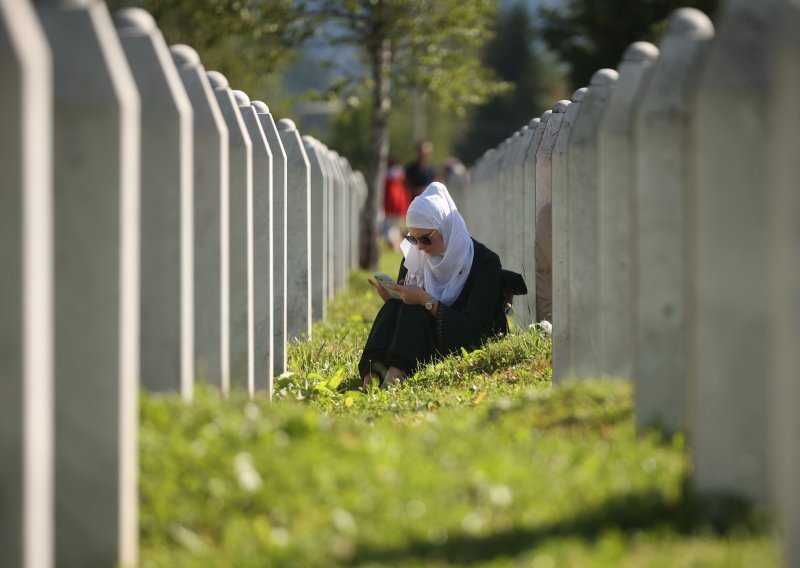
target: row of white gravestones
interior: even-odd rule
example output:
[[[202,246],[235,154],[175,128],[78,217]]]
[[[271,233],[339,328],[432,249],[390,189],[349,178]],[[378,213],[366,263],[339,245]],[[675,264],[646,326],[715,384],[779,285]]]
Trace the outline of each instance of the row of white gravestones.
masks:
[[[343,158],[311,138],[302,139],[291,121],[274,121],[266,105],[230,89],[223,75],[205,71],[196,52],[188,46],[167,47],[151,16],[140,10],[122,10],[112,18],[101,0],[50,0],[33,3],[0,0],[0,191],[1,260],[9,277],[0,280],[0,504],[0,544],[4,565],[26,567],[136,565],[137,555],[137,389],[178,392],[189,402],[196,377],[227,392],[232,382],[244,389],[271,392],[273,374],[285,371],[287,340],[309,333],[312,319],[323,317],[325,302],[346,283],[347,270],[355,264],[354,223],[366,191],[363,179]]]
[[[543,209],[548,210],[551,199],[551,160],[557,136],[570,101],[558,101],[552,110],[546,111],[541,118],[535,118],[495,149],[488,150],[476,163],[467,175],[468,183],[463,187],[461,209],[473,236],[500,254],[504,267],[522,274],[528,288],[528,295],[514,298],[515,323],[523,327],[543,318],[541,306],[537,311],[537,291],[544,294],[550,287],[549,277],[538,286],[536,282],[544,277],[537,274],[534,247],[525,244],[536,242],[536,222]]]
[[[772,0],[755,4],[746,0],[729,0],[721,7],[717,37],[709,19],[696,9],[675,10],[657,47],[639,41],[628,48],[617,70],[598,70],[588,88],[576,92],[563,120],[551,156],[554,317],[553,378],[556,385],[569,378],[620,377],[634,380],[637,426],[688,430],[693,466],[693,487],[703,493],[740,495],[758,504],[776,504],[781,512],[788,566],[800,566],[800,443],[800,363],[797,350],[800,315],[800,264],[797,253],[800,236],[799,95],[800,7],[790,0]],[[509,239],[521,234],[527,250],[536,244],[509,209],[519,202],[507,192],[523,192],[523,205],[531,191],[538,206],[541,179],[517,181],[514,145],[527,138],[524,130],[488,153],[475,165],[467,195],[467,214],[484,210],[488,221],[470,226],[478,238],[485,235],[504,257],[518,260]],[[493,219],[513,223],[513,230],[499,230]]]

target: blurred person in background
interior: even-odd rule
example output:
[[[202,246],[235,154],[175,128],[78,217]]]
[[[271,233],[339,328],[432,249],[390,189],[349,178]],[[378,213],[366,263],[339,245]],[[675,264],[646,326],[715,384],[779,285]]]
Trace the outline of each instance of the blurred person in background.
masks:
[[[436,171],[432,164],[433,144],[427,140],[423,140],[418,142],[416,147],[417,159],[406,166],[405,170],[406,186],[411,195],[412,199],[418,196],[432,183],[436,180]]]
[[[411,201],[411,195],[405,186],[405,173],[403,168],[399,166],[396,159],[390,156],[388,161],[388,165],[384,188],[384,214],[383,233],[384,241],[396,251],[400,251],[400,246],[405,228],[403,223],[409,205]]]

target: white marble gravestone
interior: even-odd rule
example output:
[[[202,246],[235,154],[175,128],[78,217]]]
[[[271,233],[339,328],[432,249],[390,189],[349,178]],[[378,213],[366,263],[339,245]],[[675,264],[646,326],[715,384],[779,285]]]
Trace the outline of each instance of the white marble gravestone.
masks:
[[[209,71],[207,75],[229,131],[229,199],[228,222],[229,244],[229,355],[231,384],[252,393],[254,384],[253,367],[253,273],[252,190],[253,186],[252,169],[252,142],[226,78],[219,72]]]
[[[273,331],[274,335],[272,345],[273,355],[274,375],[278,376],[286,371],[287,359],[286,349],[287,343],[286,297],[287,285],[286,267],[287,263],[286,242],[287,233],[286,216],[287,159],[285,150],[273,118],[267,105],[261,101],[253,101],[252,105],[256,111],[272,153],[273,161],[273,190],[272,213],[273,225],[272,235],[273,243]]]
[[[536,228],[541,217],[543,208],[548,206],[552,209],[552,156],[559,133],[571,101],[562,100],[557,102],[553,108],[535,155],[531,170],[528,175],[533,176],[535,180]],[[540,267],[534,262],[535,273],[529,277],[535,280],[535,287],[529,288],[528,297],[529,306],[534,306],[535,320],[540,321],[546,319],[552,323],[551,316],[544,318],[544,311],[552,312],[553,293],[552,282],[552,230],[549,238],[542,242],[537,236],[542,232],[537,230],[535,242],[535,248],[542,250],[544,255],[550,258],[550,271],[544,267]]]
[[[351,217],[352,212],[351,208],[352,194],[352,187],[350,175],[344,158],[337,153],[337,159],[341,171],[343,192],[342,196],[343,204],[341,227],[341,242],[343,265],[343,279],[347,282],[350,266],[350,245],[349,241]]]
[[[598,279],[598,306],[599,372],[601,376],[631,379],[633,370],[633,316],[631,258],[631,215],[637,146],[633,139],[635,105],[643,87],[647,85],[652,68],[658,57],[658,48],[648,42],[636,42],[627,47],[619,66],[619,78],[610,97],[598,131],[597,218],[596,242]]]
[[[23,568],[50,568],[53,564],[53,495],[52,342],[53,324],[52,301],[52,174],[51,161],[53,84],[50,52],[42,30],[31,5],[15,0],[0,0],[0,102],[0,200],[0,262],[6,272],[0,283],[0,405],[0,544],[5,565]]]
[[[618,73],[611,69],[601,69],[594,74],[590,85],[580,107],[580,111],[571,130],[567,152],[568,181],[567,220],[568,231],[569,317],[569,335],[572,370],[576,378],[591,378],[599,376],[597,230],[597,134],[606,103],[618,78]]]
[[[348,284],[347,280],[348,270],[347,257],[346,253],[347,247],[346,237],[347,233],[346,218],[347,218],[346,205],[348,198],[348,190],[345,175],[339,154],[335,150],[331,150],[331,161],[337,173],[336,179],[337,185],[335,196],[335,260],[338,285],[338,289],[346,289]]]
[[[688,209],[693,213],[690,224],[693,296],[690,330],[689,411],[690,417],[689,438],[694,469],[692,481],[697,492],[734,493],[758,503],[767,502],[769,474],[767,452],[767,393],[765,373],[769,366],[770,323],[764,300],[770,294],[768,229],[770,222],[767,212],[771,188],[764,185],[769,155],[767,141],[771,138],[764,112],[771,107],[774,86],[768,70],[771,63],[767,40],[776,24],[777,8],[787,0],[766,0],[756,3],[746,0],[730,0],[720,13],[718,32],[700,76],[693,105],[693,134],[690,147],[694,149],[693,197]]]
[[[254,390],[265,391],[271,398],[274,366],[272,343],[274,335],[272,318],[273,310],[273,250],[272,239],[273,217],[272,211],[273,193],[273,164],[272,153],[256,110],[251,104],[249,97],[242,91],[234,90],[233,94],[243,120],[247,128],[253,147],[252,233],[253,295],[252,303],[253,315],[253,364]]]
[[[343,162],[346,172],[347,181],[349,188],[348,213],[347,234],[346,241],[348,248],[348,272],[358,266],[358,246],[359,218],[361,193],[361,181],[358,174],[352,168],[349,162],[346,158],[342,157]]]
[[[491,173],[491,184],[488,190],[492,193],[488,204],[490,208],[492,221],[486,220],[483,225],[483,230],[492,244],[491,248],[497,252],[502,258],[506,255],[508,236],[506,232],[506,226],[508,221],[506,217],[506,187],[504,180],[505,169],[510,151],[511,138],[507,138],[497,146],[496,160],[493,162],[494,168]],[[502,221],[502,227],[498,228],[496,220]]]
[[[357,212],[354,206],[356,199],[356,195],[357,189],[353,171],[347,159],[342,155],[340,159],[344,173],[347,190],[347,198],[345,206],[346,215],[345,216],[345,256],[347,260],[347,273],[357,264],[357,251],[354,251],[353,244],[353,235],[357,228],[359,222]]]
[[[311,337],[311,274],[310,183],[309,162],[298,131],[293,121],[289,119],[282,119],[276,124],[287,156],[287,240],[287,334],[290,341]]]
[[[141,190],[140,213],[141,231],[140,254],[140,378],[142,388],[155,392],[179,392],[187,402],[192,398],[194,374],[193,353],[193,188],[192,107],[163,37],[151,15],[138,7],[116,11],[113,19],[141,98]]]
[[[513,171],[514,185],[517,189],[515,193],[516,200],[513,206],[516,212],[515,223],[519,234],[519,227],[524,225],[525,219],[525,205],[531,197],[525,177],[526,171],[526,158],[535,130],[535,123],[532,128],[531,124],[523,126],[520,132],[520,139],[516,149],[517,153],[513,162]],[[514,300],[514,306],[515,322],[518,327],[525,327],[533,321],[533,313],[527,303],[529,296],[516,296]],[[527,276],[529,268],[528,248],[523,240],[518,238],[517,248],[518,260],[518,266],[514,270],[522,274],[526,282],[530,280]]]
[[[780,24],[772,35],[775,39],[771,60],[775,77],[773,105],[768,109],[769,127],[774,134],[770,142],[772,155],[771,172],[768,184],[771,189],[769,208],[772,229],[770,235],[770,267],[773,283],[771,307],[773,348],[770,354],[772,359],[768,397],[771,419],[770,438],[771,462],[774,467],[772,499],[778,510],[783,541],[784,565],[788,567],[800,566],[800,492],[797,481],[800,477],[800,352],[800,259],[797,252],[800,245],[800,155],[800,108],[797,103],[800,93],[800,69],[797,64],[797,54],[800,49],[800,36],[797,32],[800,21],[800,6],[787,3],[780,11]]]
[[[506,247],[505,253],[501,255],[501,261],[504,266],[521,273],[522,265],[521,253],[522,249],[522,240],[515,234],[514,227],[522,226],[524,208],[522,206],[522,201],[524,197],[521,185],[517,183],[521,176],[516,175],[519,154],[522,147],[523,135],[522,130],[518,130],[509,138],[508,149],[500,179],[504,187],[505,203],[504,201],[505,218],[504,227]]]
[[[530,139],[527,132],[530,128],[526,125],[513,134],[511,151],[506,172],[506,177],[509,190],[507,194],[507,219],[509,224],[507,240],[509,244],[507,258],[500,258],[505,267],[519,273],[523,271],[525,243],[519,236],[518,228],[524,224],[525,202],[525,196],[522,174],[525,152]],[[527,325],[530,318],[525,306],[525,296],[514,296],[513,301],[513,322],[517,327]]]
[[[313,146],[322,171],[323,186],[324,216],[323,222],[324,228],[324,244],[322,253],[324,265],[325,280],[322,285],[324,298],[323,305],[323,319],[326,319],[327,302],[333,296],[335,291],[333,259],[333,221],[335,173],[332,168],[328,156],[329,149],[321,142],[315,138],[309,137]]]
[[[659,44],[660,55],[639,103],[635,122],[636,166],[633,186],[634,192],[632,265],[634,294],[634,392],[636,423],[640,429],[657,424],[671,433],[685,428],[687,396],[687,343],[689,244],[686,226],[689,218],[691,155],[687,150],[690,132],[690,98],[697,80],[701,62],[714,33],[712,23],[706,15],[694,8],[681,8],[670,15],[668,27]]]
[[[106,5],[98,0],[56,0],[35,3],[52,51],[54,75],[54,152],[53,156],[55,269],[54,274],[55,337],[55,555],[57,567],[135,565],[137,561],[138,519],[137,478],[139,295],[138,289],[140,100]]]
[[[327,300],[332,298],[336,290],[334,256],[334,247],[335,229],[334,225],[335,193],[335,178],[336,174],[330,161],[329,152],[328,148],[320,141],[316,141],[318,155],[325,174],[325,190],[326,194],[325,201],[326,205],[325,210],[325,248],[324,252],[326,267],[326,273],[325,294],[326,302],[323,306],[325,311],[324,316],[326,318]]]
[[[331,223],[330,234],[331,242],[330,253],[332,257],[332,271],[333,287],[337,291],[345,287],[342,277],[341,239],[342,195],[342,183],[341,174],[337,159],[335,158],[334,151],[326,147],[325,152],[326,160],[332,175],[332,190]]]
[[[535,211],[537,216],[542,207],[552,202],[552,154],[568,108],[572,102],[568,100],[559,100],[554,106],[543,130],[542,135],[535,152],[535,160],[531,165],[530,175],[534,176],[536,192],[535,197]]]
[[[179,44],[170,47],[170,52],[192,106],[193,155],[192,160],[193,182],[193,234],[194,264],[193,271],[194,359],[195,377],[227,393],[230,385],[229,364],[229,281],[228,260],[229,238],[227,213],[229,208],[229,132],[204,69],[195,50],[187,45]]]
[[[482,232],[490,243],[488,247],[498,254],[503,262],[507,259],[510,239],[507,229],[510,215],[509,208],[510,198],[505,197],[511,192],[506,182],[506,175],[512,143],[512,138],[508,137],[498,147],[497,159],[494,163],[496,167],[492,172],[491,185],[489,186],[490,198],[488,202],[490,215],[482,224]],[[498,219],[501,224],[498,228]]]
[[[552,378],[553,384],[557,384],[571,377],[573,372],[572,368],[570,332],[569,259],[569,231],[567,210],[569,187],[567,160],[567,150],[572,127],[578,114],[585,94],[588,89],[584,87],[575,91],[572,96],[572,101],[565,114],[552,154],[552,224],[553,228],[552,261],[553,295],[553,314],[552,357],[553,363]]]
[[[522,324],[526,326],[534,322],[536,318],[536,263],[535,254],[536,216],[537,212],[536,205],[539,191],[536,182],[536,155],[548,124],[553,114],[552,110],[547,110],[537,119],[532,120],[529,127],[534,131],[526,151],[524,159],[525,189],[525,198],[522,205],[523,209],[522,239],[524,243],[522,273],[526,283],[528,293],[523,296],[516,296],[514,300],[515,312],[522,313]]]
[[[327,196],[328,174],[318,147],[318,142],[310,136],[303,136],[302,140],[309,161],[310,173],[310,189],[311,193],[310,206],[311,245],[312,303],[312,319],[321,320],[325,319],[327,268],[327,261],[325,253],[327,248]]]

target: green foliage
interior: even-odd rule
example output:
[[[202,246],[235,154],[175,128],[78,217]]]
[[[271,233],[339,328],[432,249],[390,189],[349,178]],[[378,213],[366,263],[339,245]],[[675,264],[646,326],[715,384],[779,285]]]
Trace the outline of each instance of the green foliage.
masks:
[[[106,0],[111,10],[134,6],[143,8],[152,14],[169,44],[186,43],[197,50],[206,69],[220,71],[227,77],[233,88],[244,90],[254,98],[266,98],[264,92],[274,84],[268,79],[280,66],[296,56],[294,48],[310,35],[310,28],[293,0]]]
[[[716,11],[720,0],[567,0],[560,6],[543,6],[540,10],[542,36],[552,50],[556,52],[571,68],[569,76],[573,89],[588,85],[593,73],[603,67],[616,68],[625,50],[630,43],[641,40],[655,42],[664,29],[664,21],[672,10],[682,7],[696,7],[712,17]]]
[[[462,353],[427,366],[400,388],[362,393],[350,389],[361,340],[380,301],[374,292],[369,296],[365,272],[353,274],[348,291],[337,294],[330,307],[328,322],[314,325],[314,341],[295,345],[291,352],[292,375],[279,379],[275,402],[260,394],[252,401],[240,390],[223,400],[217,391],[199,385],[192,405],[183,403],[178,396],[142,395],[140,432],[141,568],[171,567],[366,566],[444,566],[468,564],[488,566],[777,566],[779,553],[761,517],[737,503],[705,503],[685,491],[688,461],[682,435],[668,440],[654,432],[636,435],[633,423],[630,383],[593,380],[550,388],[550,341],[534,330],[506,336],[470,353]],[[379,269],[390,274],[396,270],[397,257],[392,255]]]
[[[360,96],[354,96],[350,99],[358,104],[347,106],[334,117],[328,145],[347,157],[354,168],[366,171],[369,165],[370,143],[368,135],[371,109],[363,102],[367,96],[362,92]],[[424,113],[426,129],[426,138],[432,142],[434,147],[432,162],[439,172],[443,171],[441,166],[446,158],[456,154],[455,146],[463,137],[465,129],[465,121],[461,120],[453,111],[442,108],[429,99],[424,106]],[[389,139],[390,155],[394,156],[402,166],[416,159],[413,116],[415,111],[412,97],[407,93],[399,93],[392,103],[393,110],[389,122]]]
[[[392,104],[398,93],[412,88],[436,101],[436,106],[464,116],[469,105],[478,104],[508,87],[504,83],[494,80],[489,70],[482,67],[477,51],[491,36],[491,19],[498,6],[493,0],[307,0],[300,3],[309,19],[317,18],[328,25],[316,27],[320,34],[326,34],[328,43],[348,46],[357,49],[364,65],[362,76],[357,73],[345,80],[359,92],[363,89],[369,93],[369,134],[367,138],[366,177],[368,191],[359,224],[359,266],[373,269],[378,259],[376,221],[378,217],[389,152],[389,133]]]
[[[508,91],[494,96],[485,103],[475,108],[470,114],[469,126],[457,145],[457,153],[465,163],[471,163],[489,148],[494,147],[564,96],[563,80],[559,72],[548,59],[533,49],[535,34],[527,9],[519,3],[507,10],[498,12],[496,34],[485,46],[483,57],[484,64],[495,71],[496,75],[512,86]]]
[[[489,0],[307,0],[302,3],[306,16],[326,22],[326,26],[317,28],[321,41],[337,45],[348,45],[357,49],[365,65],[366,75],[349,77],[351,86],[358,92],[364,84],[371,89],[376,81],[372,68],[382,50],[391,52],[391,68],[390,73],[394,96],[409,88],[415,88],[433,96],[440,108],[451,109],[463,114],[470,105],[480,103],[487,97],[507,87],[495,80],[490,72],[481,65],[478,49],[492,36],[492,19],[497,9],[496,3]]]

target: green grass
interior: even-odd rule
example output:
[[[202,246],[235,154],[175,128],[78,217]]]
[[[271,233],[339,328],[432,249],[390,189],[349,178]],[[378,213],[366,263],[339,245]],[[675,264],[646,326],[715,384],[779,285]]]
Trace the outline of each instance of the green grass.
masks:
[[[328,322],[315,325],[312,340],[291,348],[291,375],[279,379],[274,403],[262,396],[251,401],[238,391],[225,401],[210,389],[198,387],[194,403],[187,406],[174,396],[143,396],[141,435],[141,566],[146,567],[378,566],[631,566],[777,566],[780,559],[766,520],[740,503],[697,500],[685,488],[689,464],[682,436],[666,439],[654,432],[637,436],[633,427],[630,384],[593,381],[550,389],[550,341],[534,330],[509,334],[478,351],[429,365],[398,389],[357,393],[357,361],[379,301],[366,283],[366,273],[354,272],[349,287],[331,302]],[[394,275],[398,258],[380,269]]]

